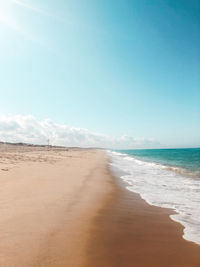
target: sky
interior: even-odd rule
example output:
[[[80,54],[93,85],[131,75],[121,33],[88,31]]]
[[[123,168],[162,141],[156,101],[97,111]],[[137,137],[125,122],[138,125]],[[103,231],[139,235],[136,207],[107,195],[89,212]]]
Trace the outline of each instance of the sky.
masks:
[[[12,142],[23,141],[35,143],[45,143],[48,138],[52,144],[72,146],[97,146],[113,148],[143,148],[200,147],[200,0],[67,0],[0,0],[0,140]]]

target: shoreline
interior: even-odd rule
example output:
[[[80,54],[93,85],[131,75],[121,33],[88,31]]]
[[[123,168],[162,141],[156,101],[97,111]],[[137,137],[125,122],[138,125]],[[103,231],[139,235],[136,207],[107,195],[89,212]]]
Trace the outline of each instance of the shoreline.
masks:
[[[97,267],[107,266],[124,267],[122,266],[130,267],[134,266],[155,267],[155,266],[162,267],[195,267],[200,266],[200,246],[194,242],[188,241],[183,238],[183,231],[184,227],[179,223],[171,219],[170,215],[175,214],[174,210],[149,205],[146,201],[141,198],[139,194],[130,191],[126,188],[127,184],[122,180],[111,173],[113,184],[115,189],[109,202],[100,212],[94,223],[95,227],[93,231],[92,238],[88,252],[90,259],[87,266],[90,267],[94,266]]]
[[[173,212],[172,210],[151,206],[142,199],[138,194],[131,192],[125,188],[126,183],[117,177],[113,176],[109,167],[109,158],[103,150],[80,149],[52,150],[47,151],[42,148],[29,148],[15,147],[7,152],[0,150],[0,208],[1,212],[0,223],[0,266],[7,267],[106,267],[130,267],[134,266],[155,267],[196,267],[200,266],[200,246],[186,240],[182,238],[183,226],[175,222],[169,217]]]
[[[115,176],[119,177],[126,182],[126,188],[130,191],[138,194],[151,206],[166,208],[172,210],[172,215],[169,217],[174,221],[180,223],[184,228],[183,238],[196,244],[200,245],[200,211],[198,203],[200,203],[200,198],[199,191],[200,185],[199,181],[200,176],[193,177],[198,173],[199,166],[198,157],[199,152],[191,150],[192,151],[180,149],[180,153],[174,150],[165,152],[163,150],[157,152],[150,150],[141,151],[137,153],[133,150],[127,151],[120,151],[124,153],[112,152],[107,152],[111,157],[110,167]],[[194,166],[193,175],[188,175],[186,170],[192,168],[191,166]],[[191,155],[191,161],[186,156]]]

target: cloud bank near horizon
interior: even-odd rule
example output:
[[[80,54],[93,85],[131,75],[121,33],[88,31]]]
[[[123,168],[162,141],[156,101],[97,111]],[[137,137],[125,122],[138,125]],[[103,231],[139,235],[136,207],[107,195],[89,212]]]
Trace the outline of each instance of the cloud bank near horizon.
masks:
[[[96,147],[109,148],[120,149],[143,148],[155,147],[160,144],[151,138],[148,139],[144,138],[136,138],[131,136],[125,135],[118,137],[114,137],[89,131],[89,130],[81,128],[76,128],[63,124],[59,124],[47,119],[41,121],[30,115],[26,116],[18,115],[13,116],[0,116],[0,141],[7,142],[21,142],[35,144],[47,144],[47,140],[49,139],[51,145],[73,146],[84,147]]]

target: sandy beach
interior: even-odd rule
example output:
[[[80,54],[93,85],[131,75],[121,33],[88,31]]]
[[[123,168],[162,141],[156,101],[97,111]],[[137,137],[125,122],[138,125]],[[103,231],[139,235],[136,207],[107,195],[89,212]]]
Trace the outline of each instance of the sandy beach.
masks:
[[[103,150],[63,149],[33,147],[13,146],[0,146],[0,208],[1,212],[0,221],[0,266],[5,267],[53,267],[115,267],[150,266],[159,267],[164,266],[181,267],[185,266],[192,267],[200,266],[200,246],[182,239],[183,227],[179,224],[174,222],[168,217],[173,211],[150,206],[137,195],[126,190],[124,183],[110,174],[108,166],[108,158]]]
[[[105,197],[111,192],[110,177],[107,171],[106,162],[107,160],[102,151],[86,150],[77,150],[75,149],[66,151],[54,150],[48,151],[44,148],[9,147],[6,148],[6,153],[1,147],[0,160],[0,208],[1,212],[0,221],[0,266],[4,267],[45,266],[85,266],[85,262],[87,254],[86,251],[92,220],[99,209],[103,205]]]

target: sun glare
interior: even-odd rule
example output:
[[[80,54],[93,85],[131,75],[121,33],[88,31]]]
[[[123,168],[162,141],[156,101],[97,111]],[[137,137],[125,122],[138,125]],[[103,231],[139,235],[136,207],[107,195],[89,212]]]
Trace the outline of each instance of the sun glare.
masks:
[[[12,1],[6,0],[0,0],[0,24],[3,24],[9,27],[15,28],[16,26],[14,22],[12,11]]]
[[[52,15],[37,7],[31,5],[25,1],[19,0],[0,0],[0,30],[3,29],[2,33],[3,32],[6,32],[5,28],[12,31],[13,32],[18,34],[18,35],[22,36],[26,39],[32,41],[41,45],[43,45],[43,44],[37,37],[33,35],[29,29],[27,29],[26,25],[22,19],[21,21],[19,14],[23,12],[28,12],[37,13],[43,16],[53,17]],[[2,38],[4,37],[0,36],[0,40],[4,39]]]
[[[8,0],[0,0],[0,12],[1,16],[2,14],[6,16],[11,10],[11,6],[12,2]]]

